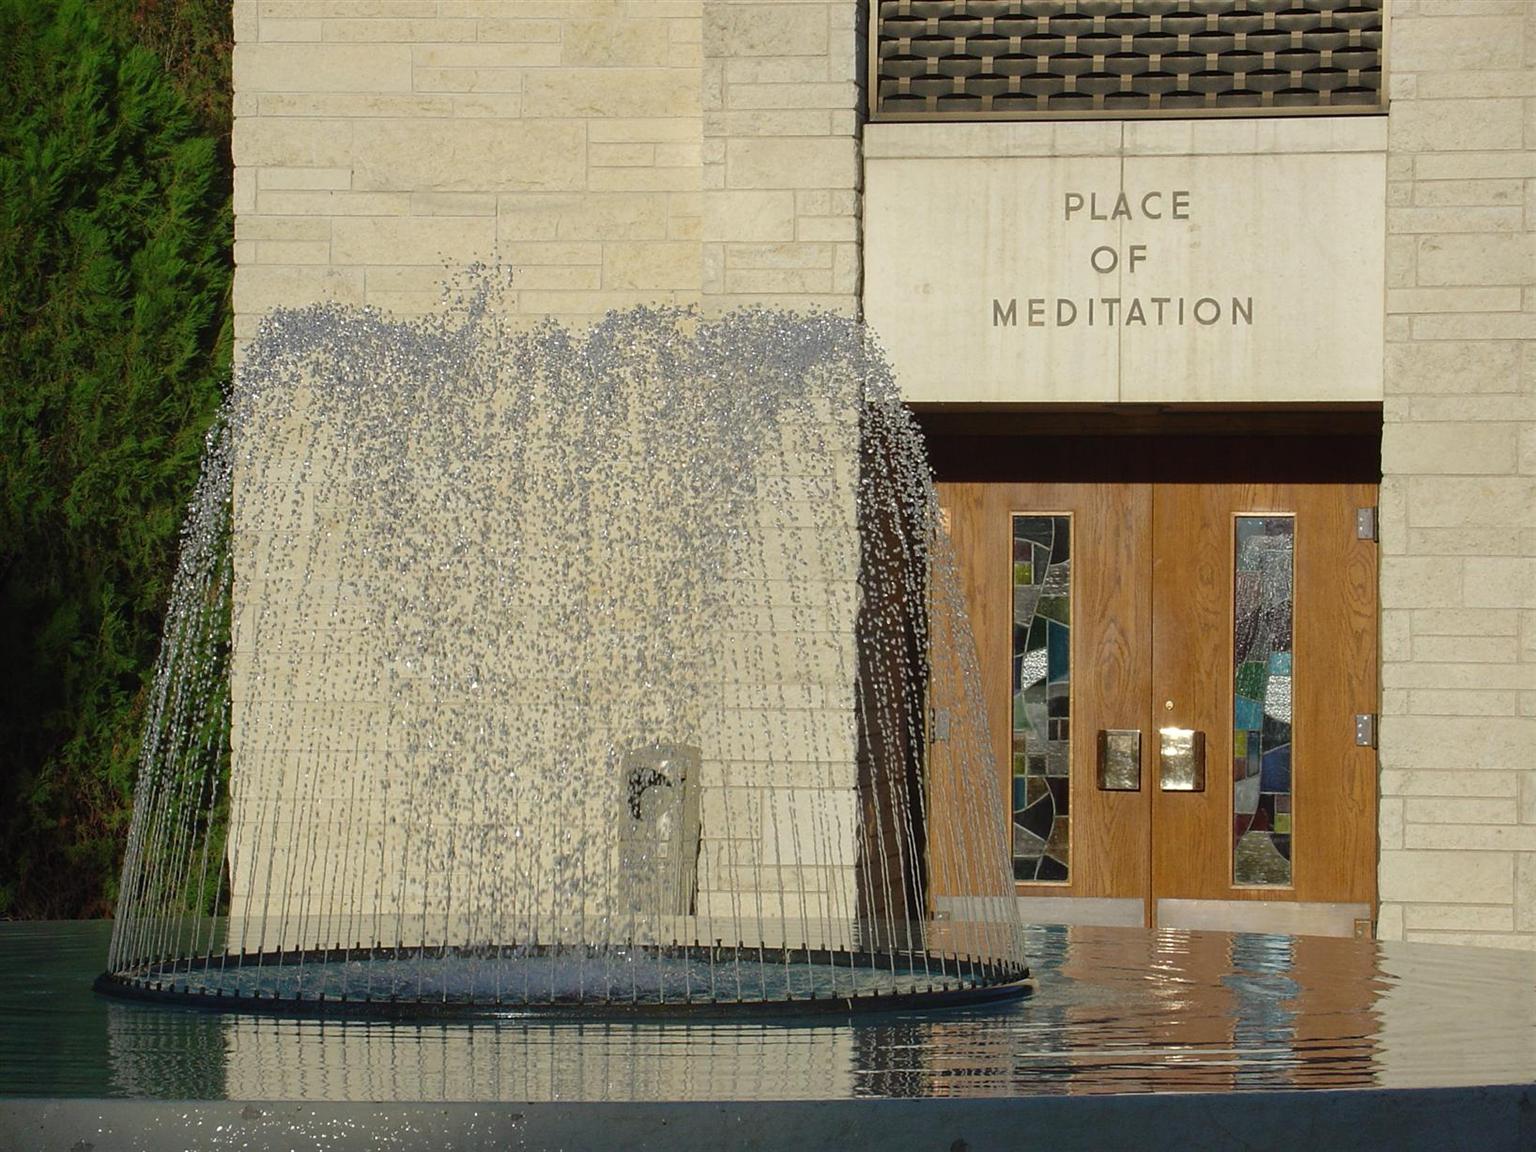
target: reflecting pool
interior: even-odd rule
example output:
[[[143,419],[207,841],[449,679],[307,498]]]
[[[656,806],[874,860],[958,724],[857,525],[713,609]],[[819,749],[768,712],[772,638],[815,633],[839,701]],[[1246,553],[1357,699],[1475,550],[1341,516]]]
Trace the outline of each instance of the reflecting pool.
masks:
[[[1031,997],[997,1008],[762,1023],[385,1023],[259,1018],[107,1001],[88,990],[103,965],[110,925],[94,923],[0,923],[0,1095],[326,1101],[505,1101],[830,1100],[877,1097],[972,1098],[1162,1092],[1217,1092],[1325,1088],[1421,1088],[1536,1081],[1536,956],[1506,951],[1242,934],[1047,927],[1029,928],[1028,950],[1036,984]]]

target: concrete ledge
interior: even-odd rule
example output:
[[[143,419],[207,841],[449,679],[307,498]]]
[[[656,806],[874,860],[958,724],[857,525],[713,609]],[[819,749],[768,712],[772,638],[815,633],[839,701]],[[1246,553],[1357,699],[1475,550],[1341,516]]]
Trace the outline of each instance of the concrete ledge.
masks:
[[[1094,1096],[1034,1096],[1019,1099],[716,1103],[446,1103],[434,1105],[35,1099],[0,1100],[0,1147],[52,1152],[171,1152],[193,1147],[236,1147],[254,1152],[318,1146],[333,1152],[417,1148],[624,1149],[628,1152],[736,1149],[777,1150],[856,1148],[966,1152],[1049,1149],[1053,1152],[1188,1152],[1192,1149],[1240,1146],[1253,1152],[1291,1152],[1302,1133],[1308,1146],[1339,1152],[1362,1149],[1438,1152],[1448,1148],[1476,1147],[1481,1152],[1523,1149],[1536,1145],[1536,1100],[1530,1086],[1482,1086],[1428,1090],[1322,1091]]]
[[[867,160],[973,157],[1016,157],[1161,155],[1315,154],[1387,151],[1387,117],[1378,115],[1146,120],[870,123],[864,128],[864,155]]]

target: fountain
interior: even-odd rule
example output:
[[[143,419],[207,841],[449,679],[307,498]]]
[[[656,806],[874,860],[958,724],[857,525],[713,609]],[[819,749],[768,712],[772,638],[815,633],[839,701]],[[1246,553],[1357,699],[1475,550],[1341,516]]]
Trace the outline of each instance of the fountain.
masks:
[[[1021,995],[1027,973],[973,648],[918,434],[870,335],[851,319],[747,310],[710,320],[680,309],[615,312],[588,330],[515,326],[482,269],[436,315],[406,323],[370,310],[321,305],[272,313],[246,353],[188,517],[146,736],[104,992],[246,1010],[370,1016],[773,1013],[967,1003]]]

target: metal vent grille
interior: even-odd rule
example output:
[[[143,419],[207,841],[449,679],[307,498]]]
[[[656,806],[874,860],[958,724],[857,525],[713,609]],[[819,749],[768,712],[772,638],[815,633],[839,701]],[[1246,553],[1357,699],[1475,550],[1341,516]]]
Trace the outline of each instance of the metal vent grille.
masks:
[[[875,119],[994,119],[1229,114],[1233,115],[1374,112],[1382,111],[1383,0],[874,0],[872,81]]]

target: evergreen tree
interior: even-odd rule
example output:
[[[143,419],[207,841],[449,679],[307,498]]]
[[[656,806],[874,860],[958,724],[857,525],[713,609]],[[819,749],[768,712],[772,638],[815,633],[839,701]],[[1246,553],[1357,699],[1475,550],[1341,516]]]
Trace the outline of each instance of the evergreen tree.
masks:
[[[125,42],[122,4],[97,8],[85,0],[0,0],[0,915],[77,916],[109,913],[128,816],[143,708],[185,505],[194,483],[204,431],[218,406],[229,360],[230,215],[224,141],[203,134],[160,59],[141,44]]]

